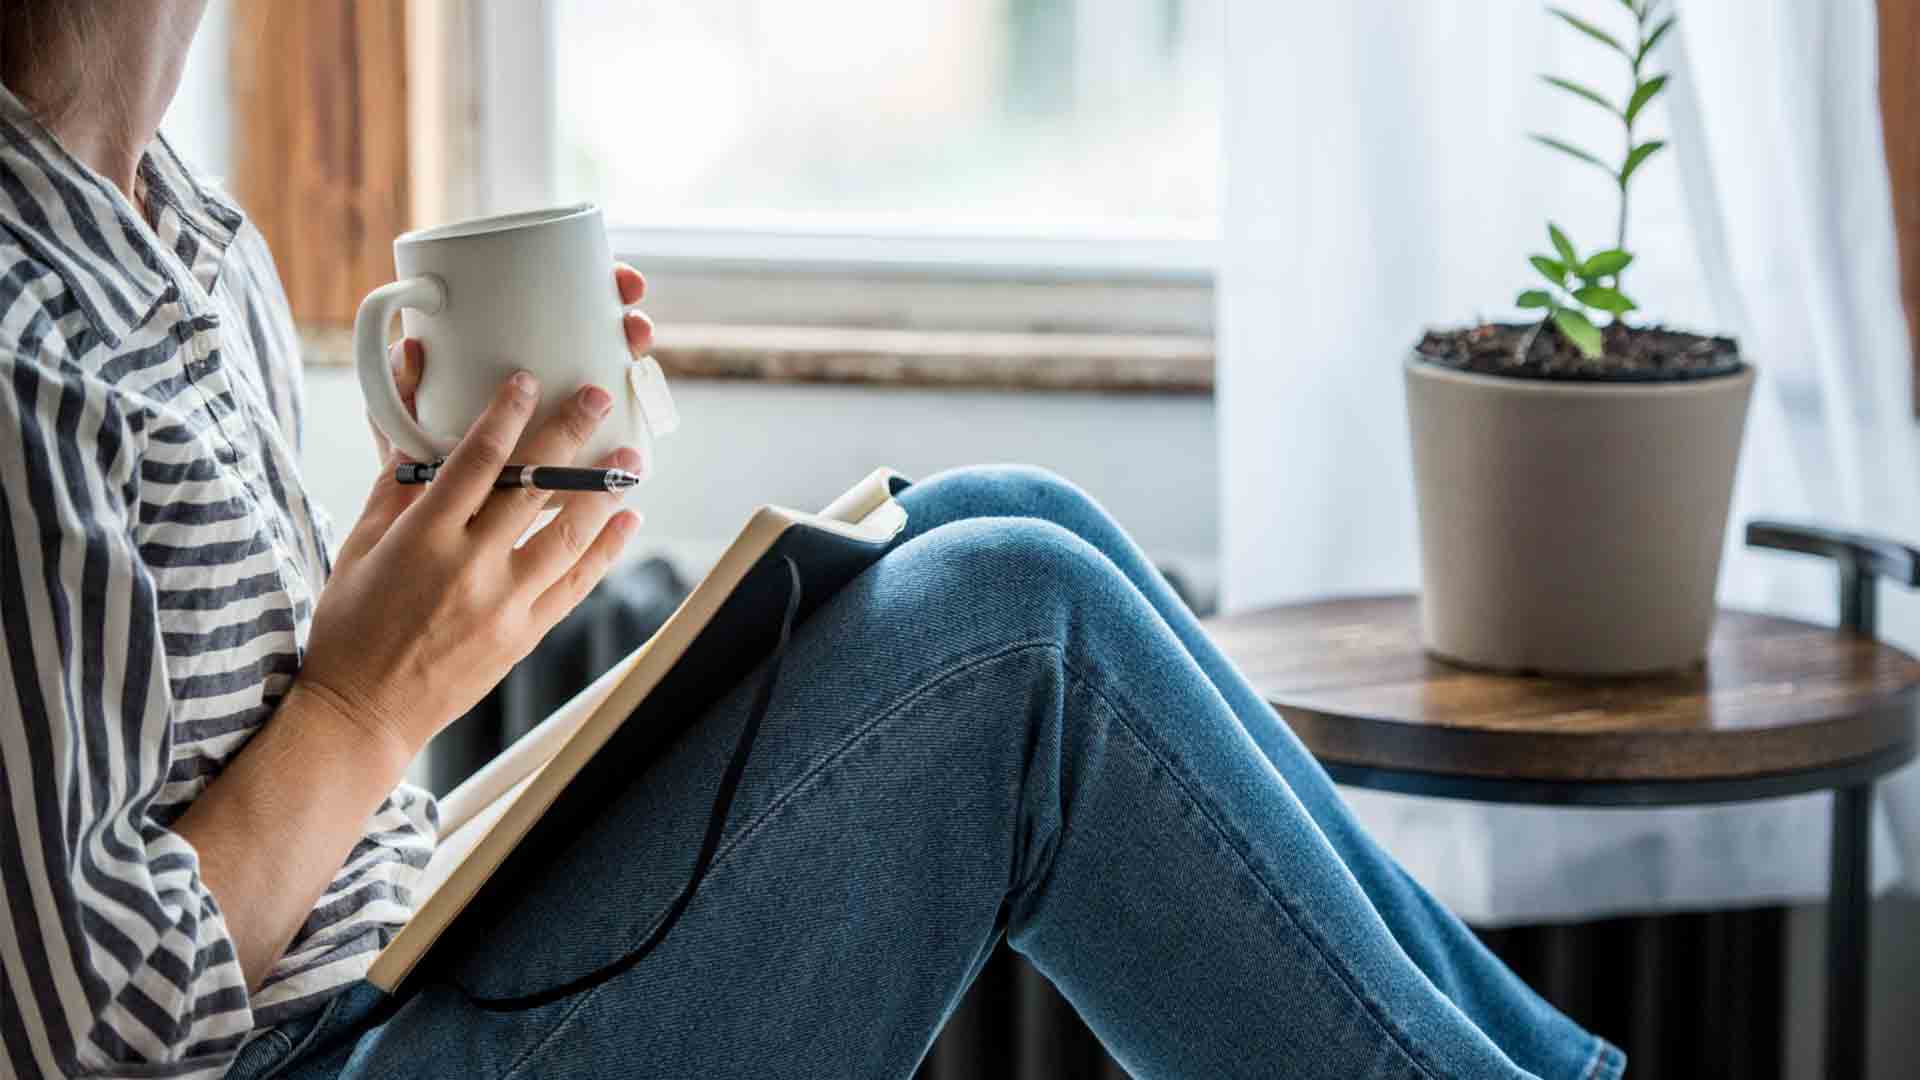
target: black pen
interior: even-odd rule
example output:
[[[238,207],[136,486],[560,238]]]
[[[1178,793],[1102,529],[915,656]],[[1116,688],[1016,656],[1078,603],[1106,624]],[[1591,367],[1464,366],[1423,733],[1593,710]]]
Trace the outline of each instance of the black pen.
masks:
[[[528,490],[618,492],[641,483],[640,475],[621,469],[510,465],[503,470],[492,486],[497,489],[521,488]],[[396,481],[402,484],[429,483],[443,463],[409,463],[400,464],[396,470]]]

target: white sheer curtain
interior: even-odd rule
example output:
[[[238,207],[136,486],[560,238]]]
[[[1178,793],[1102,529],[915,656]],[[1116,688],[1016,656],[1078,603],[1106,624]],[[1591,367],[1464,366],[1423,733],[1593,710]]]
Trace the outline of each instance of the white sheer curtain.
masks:
[[[1219,410],[1223,483],[1223,596],[1230,609],[1330,593],[1417,588],[1418,569],[1399,364],[1422,327],[1507,315],[1551,216],[1587,248],[1609,240],[1615,203],[1604,176],[1528,142],[1527,130],[1553,131],[1612,154],[1619,137],[1599,110],[1540,84],[1537,73],[1563,74],[1616,93],[1625,76],[1620,59],[1551,20],[1533,0],[1355,0],[1350,4],[1292,5],[1236,0],[1230,5]],[[1746,443],[1722,592],[1727,603],[1831,620],[1831,573],[1815,564],[1739,550],[1738,523],[1763,513],[1863,526],[1920,542],[1920,448],[1907,404],[1908,340],[1899,305],[1891,212],[1877,113],[1873,0],[1687,0],[1659,60],[1676,75],[1656,118],[1675,145],[1638,174],[1628,246],[1640,255],[1625,284],[1652,319],[1736,334],[1762,375]],[[1500,808],[1354,792],[1359,812],[1420,878],[1463,914],[1487,924],[1823,897],[1828,806],[1825,796],[1705,810],[1632,812]],[[1920,782],[1911,769],[1886,786],[1875,878],[1920,874]],[[1911,649],[1920,645],[1920,603],[1887,595],[1884,632]],[[1571,0],[1598,22],[1625,15],[1613,0]]]

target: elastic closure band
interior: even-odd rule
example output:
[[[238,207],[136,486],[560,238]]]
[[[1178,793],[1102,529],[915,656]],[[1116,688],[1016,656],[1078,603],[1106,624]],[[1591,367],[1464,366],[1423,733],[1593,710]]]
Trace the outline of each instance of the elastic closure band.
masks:
[[[705,836],[688,881],[658,924],[638,946],[616,960],[562,984],[533,993],[502,997],[482,997],[454,983],[453,988],[474,1008],[492,1012],[514,1012],[535,1009],[587,991],[633,968],[660,944],[690,904],[713,862],[752,747],[769,707],[781,665],[798,614],[802,592],[800,572],[792,557],[782,557],[790,579],[787,601],[778,636],[758,684],[748,715],[716,793]]]

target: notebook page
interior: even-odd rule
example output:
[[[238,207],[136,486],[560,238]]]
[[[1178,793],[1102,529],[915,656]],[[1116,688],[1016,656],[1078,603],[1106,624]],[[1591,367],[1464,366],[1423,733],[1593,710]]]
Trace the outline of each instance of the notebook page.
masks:
[[[415,889],[414,900],[416,907],[424,903],[471,852],[517,797],[521,794],[544,767],[544,763],[472,815],[450,833],[442,836]]]

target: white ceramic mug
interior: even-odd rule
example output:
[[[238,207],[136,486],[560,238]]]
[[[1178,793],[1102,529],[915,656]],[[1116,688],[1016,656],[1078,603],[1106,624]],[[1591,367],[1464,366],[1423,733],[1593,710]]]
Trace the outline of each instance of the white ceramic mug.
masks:
[[[652,469],[653,439],[677,428],[678,419],[661,370],[651,357],[633,360],[622,323],[623,309],[612,274],[613,260],[599,210],[590,203],[472,220],[408,232],[393,241],[398,280],[373,290],[361,303],[354,326],[357,373],[373,421],[398,449],[423,462],[444,458],[484,410],[504,380],[521,368],[535,375],[541,390],[539,408],[527,432],[586,384],[608,389],[615,403],[575,463],[592,464],[623,444],[641,452],[644,473]],[[396,309],[400,310],[404,333],[424,343],[427,363],[415,399],[417,421],[403,406],[387,357],[385,334]]]

